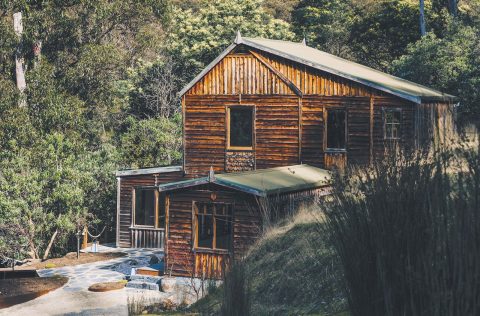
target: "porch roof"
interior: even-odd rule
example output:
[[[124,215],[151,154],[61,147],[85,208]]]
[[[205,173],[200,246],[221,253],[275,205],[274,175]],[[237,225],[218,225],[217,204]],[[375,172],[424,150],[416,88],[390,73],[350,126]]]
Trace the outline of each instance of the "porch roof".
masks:
[[[330,185],[332,177],[329,171],[304,164],[290,166],[256,170],[236,173],[217,174],[206,177],[183,181],[158,185],[158,189],[162,192],[191,187],[211,183],[257,196],[267,196],[275,194],[281,194],[298,191],[313,189]]]

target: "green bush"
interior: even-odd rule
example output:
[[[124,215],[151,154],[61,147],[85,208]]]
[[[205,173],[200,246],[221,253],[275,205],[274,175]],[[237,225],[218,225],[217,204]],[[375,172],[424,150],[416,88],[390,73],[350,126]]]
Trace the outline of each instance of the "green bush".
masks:
[[[338,179],[335,195],[326,212],[327,224],[344,269],[350,308],[352,315],[477,315],[480,298],[480,284],[473,276],[480,273],[480,162],[479,151],[465,148],[426,155],[405,156],[398,154],[393,154],[366,170],[349,172]]]

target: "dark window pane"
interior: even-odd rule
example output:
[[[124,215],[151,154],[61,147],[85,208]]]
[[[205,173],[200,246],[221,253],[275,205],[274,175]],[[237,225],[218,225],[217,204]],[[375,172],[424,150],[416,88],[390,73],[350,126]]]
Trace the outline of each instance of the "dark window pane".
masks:
[[[252,142],[253,117],[251,108],[230,108],[230,146],[239,147],[252,147],[253,140]]]
[[[158,227],[161,228],[165,228],[165,220],[166,216],[165,207],[165,194],[160,194],[158,201]]]
[[[233,237],[232,209],[231,205],[222,203],[202,202],[196,202],[194,208],[196,213],[195,217],[196,221],[197,236],[197,247],[204,248],[227,249],[231,249]],[[213,244],[213,240],[216,240],[215,245]]]
[[[198,217],[197,218],[198,241],[198,244],[197,242],[198,247],[207,248],[212,248],[213,242],[213,216],[211,215],[206,215],[200,214],[196,216]]]
[[[216,248],[219,249],[230,249],[232,236],[232,218],[229,216],[217,216],[216,219]]]
[[[346,149],[346,135],[345,131],[346,125],[346,112],[342,110],[329,110],[327,114],[327,148],[334,149]]]
[[[137,189],[135,192],[135,224],[137,225],[154,226],[155,220],[155,195],[154,190],[146,189]]]

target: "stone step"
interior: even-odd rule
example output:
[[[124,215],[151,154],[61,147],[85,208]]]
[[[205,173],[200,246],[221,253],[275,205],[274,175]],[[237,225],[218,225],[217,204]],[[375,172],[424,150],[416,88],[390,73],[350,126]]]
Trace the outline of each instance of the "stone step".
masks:
[[[162,277],[136,274],[137,275],[131,275],[130,278],[131,281],[140,281],[144,282],[153,283],[159,284],[162,278]]]
[[[126,287],[128,288],[143,289],[159,291],[160,289],[159,284],[148,282],[143,282],[138,280],[136,281],[131,281],[127,283]]]

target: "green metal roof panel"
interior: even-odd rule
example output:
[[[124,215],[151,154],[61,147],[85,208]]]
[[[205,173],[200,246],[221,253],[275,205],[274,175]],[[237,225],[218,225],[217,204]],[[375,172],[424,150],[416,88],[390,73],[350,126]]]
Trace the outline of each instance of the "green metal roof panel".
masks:
[[[419,104],[428,101],[436,101],[455,102],[457,97],[421,85],[374,69],[333,55],[308,46],[302,43],[256,38],[252,38],[242,37],[239,33],[234,42],[226,49],[199,74],[188,84],[181,90],[180,95],[184,94],[221,60],[237,46],[241,44],[282,57],[295,62],[348,79],[373,88],[395,95],[399,97]]]
[[[258,195],[267,195],[284,193],[312,189],[319,187],[331,185],[331,175],[329,171],[307,165],[295,165],[290,166],[258,170],[238,173],[221,174],[215,175],[215,183],[239,189],[244,188],[253,192],[258,192]]]
[[[201,177],[203,178],[198,178],[187,180],[180,181],[161,184],[157,186],[160,192],[170,191],[173,190],[191,187],[199,185],[201,185],[209,183],[209,181],[207,177]]]
[[[283,57],[312,67],[321,70],[341,76],[352,80],[396,95],[400,97],[408,99],[417,103],[421,103],[421,98],[448,101],[454,101],[456,97],[441,92],[382,72],[374,69],[333,55],[299,43],[275,40],[256,38],[248,38],[242,37],[242,43],[246,45],[278,55]]]
[[[306,165],[295,165],[289,166],[235,173],[216,174],[212,177],[205,177],[175,182],[163,184],[157,186],[160,192],[182,189],[210,183],[222,186],[243,192],[259,196],[264,196],[313,189],[330,185],[332,179],[330,171]]]

